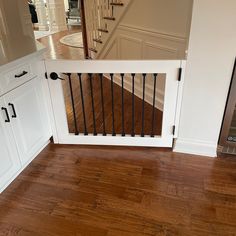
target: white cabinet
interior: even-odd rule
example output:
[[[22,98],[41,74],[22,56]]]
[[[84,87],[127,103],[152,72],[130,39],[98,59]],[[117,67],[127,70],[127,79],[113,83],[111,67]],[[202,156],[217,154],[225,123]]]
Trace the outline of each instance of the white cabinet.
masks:
[[[50,136],[46,111],[45,113],[44,99],[41,82],[40,78],[36,78],[23,85],[12,91],[4,96],[5,101],[7,105],[11,121],[11,124],[17,147],[22,164],[24,165],[30,161],[34,155]]]
[[[35,64],[35,68],[41,68],[32,72],[36,75],[35,76],[27,79],[23,76],[18,77],[12,76],[8,76],[12,74],[11,71],[0,73],[0,86],[2,93],[0,93],[0,194],[16,177],[36,156],[47,144],[52,134],[48,113],[46,98],[47,95],[43,88],[43,83],[46,82],[42,75],[44,67],[37,67],[38,64]],[[6,86],[6,78],[12,78],[11,83],[16,85],[16,87],[12,87]],[[16,71],[16,68],[12,68],[12,71]],[[6,77],[2,77],[3,73]]]
[[[6,185],[8,185],[10,180],[15,177],[15,176],[20,169],[21,168],[21,164],[18,155],[13,135],[11,128],[11,125],[8,119],[7,108],[2,98],[0,98],[0,151],[0,193]]]

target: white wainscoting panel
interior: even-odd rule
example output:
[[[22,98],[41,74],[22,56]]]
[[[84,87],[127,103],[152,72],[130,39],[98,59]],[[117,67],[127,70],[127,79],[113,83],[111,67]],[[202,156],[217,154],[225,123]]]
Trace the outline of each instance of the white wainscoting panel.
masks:
[[[100,59],[113,60],[167,60],[184,59],[185,57],[186,38],[175,35],[159,32],[149,29],[138,28],[135,26],[125,25],[120,24],[114,34],[110,41],[101,54]],[[164,79],[159,77],[166,77],[163,75],[159,75],[158,79],[157,90],[156,107],[161,110],[163,110],[164,99],[165,81]],[[146,102],[152,104],[153,94],[153,81],[151,78],[147,78],[146,85],[146,93],[145,98]],[[142,98],[142,88],[141,77],[138,84],[136,80],[135,87],[135,95]],[[126,78],[125,83],[125,89],[131,92],[132,91],[131,84],[131,78]],[[119,85],[121,85],[121,81],[119,77],[116,77],[114,81]]]

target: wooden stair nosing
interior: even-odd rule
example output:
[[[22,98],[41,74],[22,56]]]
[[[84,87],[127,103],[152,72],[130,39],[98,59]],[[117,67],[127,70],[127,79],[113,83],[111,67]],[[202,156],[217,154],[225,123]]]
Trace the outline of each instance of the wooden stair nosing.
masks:
[[[98,52],[95,48],[89,48],[89,50],[95,53],[99,53]]]
[[[109,33],[109,31],[108,30],[99,28],[100,29],[96,29],[99,31],[105,33]]]
[[[93,41],[101,44],[103,43],[102,40],[94,38]]]
[[[124,3],[110,3],[111,6],[124,6]]]
[[[103,19],[108,20],[116,21],[114,20],[116,20],[115,17],[103,17]]]

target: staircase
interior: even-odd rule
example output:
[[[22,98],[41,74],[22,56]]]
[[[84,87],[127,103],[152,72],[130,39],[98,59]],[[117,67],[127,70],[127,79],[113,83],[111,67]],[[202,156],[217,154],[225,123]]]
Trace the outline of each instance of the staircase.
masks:
[[[86,0],[84,2],[86,23],[87,39],[89,51],[89,56],[92,60],[98,58],[104,47],[105,47],[113,33],[116,28],[124,15],[132,0]]]

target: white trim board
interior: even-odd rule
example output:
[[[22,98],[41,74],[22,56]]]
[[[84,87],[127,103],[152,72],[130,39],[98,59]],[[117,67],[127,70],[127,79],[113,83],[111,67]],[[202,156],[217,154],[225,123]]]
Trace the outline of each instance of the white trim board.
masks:
[[[184,139],[179,139],[176,139],[173,151],[175,152],[182,153],[198,155],[206,156],[211,157],[217,157],[217,144],[206,142],[198,140]]]

